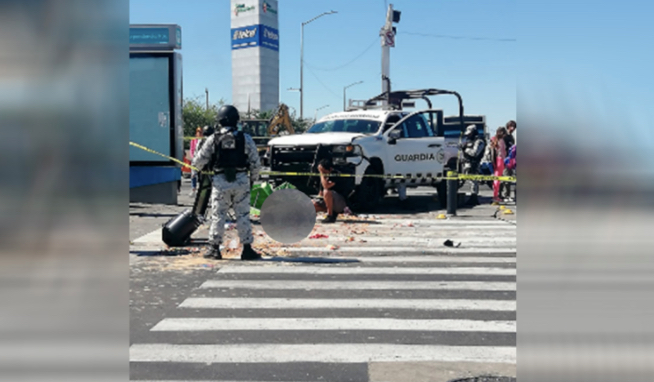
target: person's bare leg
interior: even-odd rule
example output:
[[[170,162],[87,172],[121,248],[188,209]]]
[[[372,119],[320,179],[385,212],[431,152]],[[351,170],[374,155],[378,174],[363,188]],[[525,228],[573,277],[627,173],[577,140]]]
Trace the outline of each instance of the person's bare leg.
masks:
[[[321,204],[317,202],[313,201],[313,204],[316,212],[325,212],[326,210],[326,208]]]
[[[324,193],[324,197],[325,203],[327,207],[327,211],[329,216],[333,216],[333,208],[334,202],[333,195],[332,191],[327,191]]]

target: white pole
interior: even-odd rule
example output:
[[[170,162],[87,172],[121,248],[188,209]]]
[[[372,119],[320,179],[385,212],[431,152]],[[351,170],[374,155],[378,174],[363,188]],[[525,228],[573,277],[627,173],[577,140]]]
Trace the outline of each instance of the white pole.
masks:
[[[304,32],[304,27],[305,23],[302,23],[301,32],[301,55],[300,59],[301,63],[300,68],[300,86],[299,90],[300,94],[300,120],[303,120],[303,93],[304,89],[303,84],[303,56],[304,36],[303,38]]]
[[[390,78],[390,46],[386,42],[386,33],[392,30],[392,25],[393,5],[389,4],[386,17],[386,21],[380,32],[381,37],[382,53],[382,65],[381,69],[382,75],[382,93],[388,92],[388,85],[384,78]],[[387,101],[383,99],[382,104],[387,107]]]

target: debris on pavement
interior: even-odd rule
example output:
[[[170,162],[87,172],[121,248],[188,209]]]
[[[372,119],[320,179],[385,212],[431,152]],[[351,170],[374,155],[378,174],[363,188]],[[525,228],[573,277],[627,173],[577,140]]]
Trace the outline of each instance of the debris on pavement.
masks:
[[[331,244],[333,245],[329,245],[325,247],[330,250],[335,250],[339,249],[339,247],[335,245]]]
[[[309,236],[309,239],[314,239],[329,238],[329,235],[319,234],[320,233]]]
[[[447,218],[445,214],[439,214],[437,217],[437,219],[445,219]]]
[[[452,241],[448,239],[442,244],[448,247],[459,247],[461,244],[461,242],[455,243]]]

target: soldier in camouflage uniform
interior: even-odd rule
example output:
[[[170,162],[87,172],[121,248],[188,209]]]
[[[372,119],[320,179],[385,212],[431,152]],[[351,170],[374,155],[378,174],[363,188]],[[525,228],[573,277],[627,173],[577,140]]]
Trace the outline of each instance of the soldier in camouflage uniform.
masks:
[[[466,139],[464,143],[459,146],[463,153],[463,173],[467,175],[479,175],[479,168],[481,160],[485,150],[485,143],[482,137],[478,133],[476,125],[469,125],[466,129],[464,136]],[[471,206],[475,206],[480,204],[478,199],[479,187],[479,181],[471,181],[471,194],[469,199],[467,200],[466,205]]]
[[[260,161],[256,145],[250,135],[237,131],[236,127],[239,120],[239,115],[237,109],[230,105],[220,107],[217,118],[218,129],[206,142],[193,160],[193,166],[214,171],[212,195],[212,217],[209,240],[210,248],[204,256],[205,258],[222,259],[219,246],[222,242],[226,217],[229,209],[233,208],[236,215],[236,223],[240,241],[243,246],[242,260],[259,260],[261,256],[250,247],[253,241],[250,219],[250,197],[251,187],[258,178],[260,170]],[[211,164],[210,168],[204,168],[207,164]]]

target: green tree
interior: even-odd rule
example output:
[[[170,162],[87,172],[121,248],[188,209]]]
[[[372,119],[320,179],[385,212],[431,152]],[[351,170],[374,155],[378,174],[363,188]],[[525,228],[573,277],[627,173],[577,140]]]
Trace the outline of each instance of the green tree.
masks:
[[[218,109],[226,102],[221,98],[216,104],[210,104],[207,110],[206,103],[199,100],[200,96],[195,98],[187,98],[184,102],[182,110],[182,114],[184,134],[185,137],[191,137],[195,136],[195,131],[198,127],[202,127],[215,124]],[[187,150],[190,146],[190,141],[185,139],[185,147]]]
[[[296,134],[299,134],[305,132],[312,124],[313,120],[309,119],[303,119],[299,118],[294,108],[289,114],[289,117]]]
[[[241,119],[248,120],[256,119],[269,120],[271,119],[276,110],[271,110],[263,111],[256,109],[252,110],[248,111],[250,112],[241,112]]]

